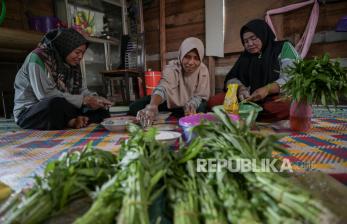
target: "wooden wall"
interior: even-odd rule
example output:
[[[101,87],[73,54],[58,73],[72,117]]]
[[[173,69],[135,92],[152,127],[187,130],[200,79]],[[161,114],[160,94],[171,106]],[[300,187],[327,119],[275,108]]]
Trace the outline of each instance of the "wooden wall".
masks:
[[[324,4],[320,4],[319,20],[317,25],[316,32],[321,33],[328,31],[334,31],[337,23],[340,18],[347,15],[347,1],[340,1],[334,3]],[[328,52],[332,57],[337,58],[347,58],[347,39],[340,41],[335,41],[331,42],[329,41],[316,43],[312,44],[308,53],[307,57],[310,58],[314,56],[318,56],[323,54],[324,52]],[[295,35],[298,36],[298,34],[302,33],[305,27],[305,22],[308,18],[310,7],[308,7],[286,14],[284,19],[286,22],[284,34],[287,37]]]
[[[36,45],[30,46],[22,46],[17,42],[16,44],[16,38],[14,35],[12,39],[1,40],[2,42],[0,45],[0,85],[1,91],[6,91],[11,93],[13,90],[13,85],[16,74],[26,56]],[[25,12],[27,11],[31,12],[35,16],[45,16],[54,15],[53,0],[7,0],[6,3],[6,16],[4,22],[1,27],[28,31],[29,29],[28,21]],[[8,98],[8,102],[13,102],[13,95],[10,94]],[[3,111],[2,104],[0,104],[0,116],[3,116]],[[9,44],[7,43],[11,43],[11,48],[13,44],[13,49],[3,45]],[[30,37],[29,31],[26,36]]]
[[[195,36],[205,42],[205,15],[204,0],[166,0],[165,8],[166,26],[166,46],[167,52],[177,52],[181,42],[186,38],[190,36]],[[160,70],[160,60],[159,55],[160,51],[159,46],[160,41],[159,36],[159,0],[154,0],[149,4],[144,7],[145,40],[147,59],[147,68],[154,70]],[[174,54],[169,53],[167,58],[170,59]]]
[[[6,1],[6,14],[5,19],[1,27],[13,29],[18,30],[29,31],[28,19],[25,13],[29,13],[34,16],[50,16],[54,15],[53,0],[12,0],[10,1]],[[34,41],[27,41],[33,43],[27,46],[17,42],[15,37],[11,40],[7,39],[7,34],[2,36],[1,42],[0,47],[0,62],[17,62],[19,63],[23,61],[25,57],[36,45],[36,37]],[[33,36],[29,32],[28,35],[24,34],[29,38]]]
[[[263,0],[261,5],[258,0],[225,0],[225,37],[224,52],[228,53],[239,52],[243,50],[243,46],[239,34],[241,27],[249,21],[253,19],[264,18],[265,12],[271,9],[278,8],[285,4],[286,1],[292,1],[290,0]],[[282,29],[283,19],[283,14],[271,16],[272,21],[276,30],[277,35],[282,35],[283,31]]]
[[[29,0],[31,1],[25,0],[11,0],[6,2],[6,9],[7,13],[3,24],[1,25],[4,27],[19,29],[29,30],[28,20],[25,13],[28,12],[35,16],[50,16],[54,15],[54,11],[53,2],[55,0]]]

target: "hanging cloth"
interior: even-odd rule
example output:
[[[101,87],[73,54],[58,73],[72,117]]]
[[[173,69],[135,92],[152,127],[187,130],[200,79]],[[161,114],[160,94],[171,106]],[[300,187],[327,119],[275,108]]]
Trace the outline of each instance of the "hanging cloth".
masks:
[[[276,33],[270,17],[272,15],[279,14],[291,11],[312,4],[314,4],[312,9],[308,23],[302,36],[298,43],[297,43],[295,47],[299,54],[300,54],[301,58],[304,58],[307,54],[313,38],[318,21],[319,15],[319,4],[317,0],[310,0],[303,2],[294,4],[279,8],[270,10],[266,12],[265,20],[275,34],[276,36]]]

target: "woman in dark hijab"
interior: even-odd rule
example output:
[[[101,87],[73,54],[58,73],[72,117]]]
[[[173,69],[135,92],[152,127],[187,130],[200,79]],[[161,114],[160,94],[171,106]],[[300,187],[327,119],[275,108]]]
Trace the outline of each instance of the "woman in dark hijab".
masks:
[[[97,96],[97,94],[89,91],[86,86],[85,80],[83,80],[79,64],[88,46],[87,40],[79,33],[73,29],[59,29],[47,33],[36,49],[29,54],[16,76],[15,82],[14,117],[17,124],[21,127],[26,129],[55,130],[63,129],[68,127],[73,128],[80,128],[85,127],[89,123],[101,122],[104,118],[109,117],[109,113],[107,109],[111,104],[111,102],[102,97]]]
[[[239,100],[247,100],[255,102],[259,104],[263,107],[263,111],[260,115],[260,119],[264,121],[271,121],[285,119],[289,118],[289,101],[284,101],[279,99],[278,95],[281,91],[281,86],[286,83],[287,79],[284,68],[292,64],[293,61],[299,57],[293,46],[287,41],[275,41],[275,35],[265,21],[257,19],[249,22],[241,28],[240,33],[241,40],[245,50],[241,55],[233,67],[226,76],[224,83],[225,87],[231,83],[235,83],[239,84],[238,95]],[[221,93],[211,98],[209,102],[209,106],[223,104],[225,93]]]

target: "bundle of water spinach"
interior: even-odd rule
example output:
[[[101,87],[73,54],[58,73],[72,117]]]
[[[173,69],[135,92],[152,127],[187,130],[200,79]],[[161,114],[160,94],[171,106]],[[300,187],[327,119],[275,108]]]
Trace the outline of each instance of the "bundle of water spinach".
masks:
[[[2,209],[4,215],[3,223],[40,223],[74,199],[96,189],[93,204],[84,215],[76,220],[74,224],[143,223],[160,223],[160,220],[151,220],[150,213],[154,200],[160,196],[165,198],[164,202],[170,209],[164,216],[177,224],[214,223],[333,223],[335,217],[316,199],[281,175],[270,170],[266,172],[258,172],[252,171],[244,172],[215,167],[214,172],[203,166],[211,160],[215,161],[253,159],[256,170],[261,170],[261,159],[273,160],[272,150],[287,153],[275,142],[283,136],[272,135],[264,136],[254,133],[250,129],[254,114],[253,112],[244,123],[234,123],[224,111],[216,108],[215,113],[220,122],[205,122],[197,126],[193,130],[197,137],[187,146],[181,145],[177,153],[172,151],[167,146],[155,141],[155,130],[151,129],[145,132],[135,125],[129,125],[129,139],[123,142],[117,158],[105,152],[88,148],[82,153],[70,154],[47,166],[45,176],[37,179],[35,186],[26,197],[26,200],[13,200]]]
[[[115,176],[101,188],[90,210],[77,220],[74,224],[84,224],[133,223],[150,223],[149,211],[149,207],[153,202],[165,189],[165,185],[159,183],[164,177],[172,161],[171,153],[168,147],[155,141],[155,128],[145,132],[135,125],[128,126],[129,134],[129,139],[123,142],[120,150],[119,159],[119,170]]]
[[[186,164],[185,172],[189,172],[188,163],[193,162],[195,174],[192,180],[198,183],[198,193],[196,197],[200,199],[199,210],[199,220],[207,223],[214,217],[210,223],[257,223],[261,222],[268,223],[331,223],[335,221],[335,216],[307,191],[295,185],[284,176],[270,170],[261,170],[261,159],[273,160],[271,151],[276,150],[282,153],[287,153],[275,142],[283,136],[272,135],[264,136],[255,133],[250,130],[253,112],[245,123],[234,123],[223,110],[215,109],[214,111],[222,123],[206,122],[192,129],[204,146],[198,149],[189,147],[182,155],[181,162]],[[256,171],[252,170],[245,172],[230,170],[225,167],[218,169],[218,161],[234,161],[244,159],[253,159]],[[208,164],[208,160],[213,160],[216,166],[213,171],[208,170],[208,166],[201,166],[201,164]],[[226,220],[222,217],[226,215]]]
[[[57,160],[51,162],[46,166],[43,177],[36,176],[34,185],[26,194],[14,194],[0,209],[0,216],[2,216],[0,223],[9,224],[15,223],[28,224],[33,224],[42,223],[50,217],[58,213],[73,200],[90,195],[98,186],[100,186],[116,173],[116,166],[117,160],[115,156],[109,152],[93,149],[91,141],[82,151],[74,151],[65,153]]]

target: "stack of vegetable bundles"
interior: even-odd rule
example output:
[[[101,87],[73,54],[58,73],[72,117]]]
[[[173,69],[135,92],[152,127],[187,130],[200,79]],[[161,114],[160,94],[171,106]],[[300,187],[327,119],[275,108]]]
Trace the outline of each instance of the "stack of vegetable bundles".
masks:
[[[74,221],[79,224],[137,223],[176,223],[180,224],[211,223],[331,223],[336,221],[334,215],[306,191],[296,186],[284,176],[274,172],[231,172],[227,169],[221,169],[216,172],[198,172],[197,166],[199,161],[211,159],[251,159],[260,160],[266,158],[271,160],[271,154],[273,150],[284,152],[275,142],[281,137],[272,135],[264,136],[251,132],[250,127],[254,115],[253,112],[244,123],[233,123],[221,108],[214,111],[219,120],[217,123],[205,122],[193,129],[197,136],[187,147],[182,143],[178,151],[172,151],[169,147],[154,140],[156,129],[145,132],[135,125],[129,125],[129,139],[123,142],[118,156],[88,147],[81,153],[73,153],[48,165],[43,178],[37,178],[34,188],[24,197],[10,200],[0,211],[3,216],[1,223],[42,223],[51,216],[55,215],[75,198],[88,196],[93,198],[93,203],[85,214]]]

